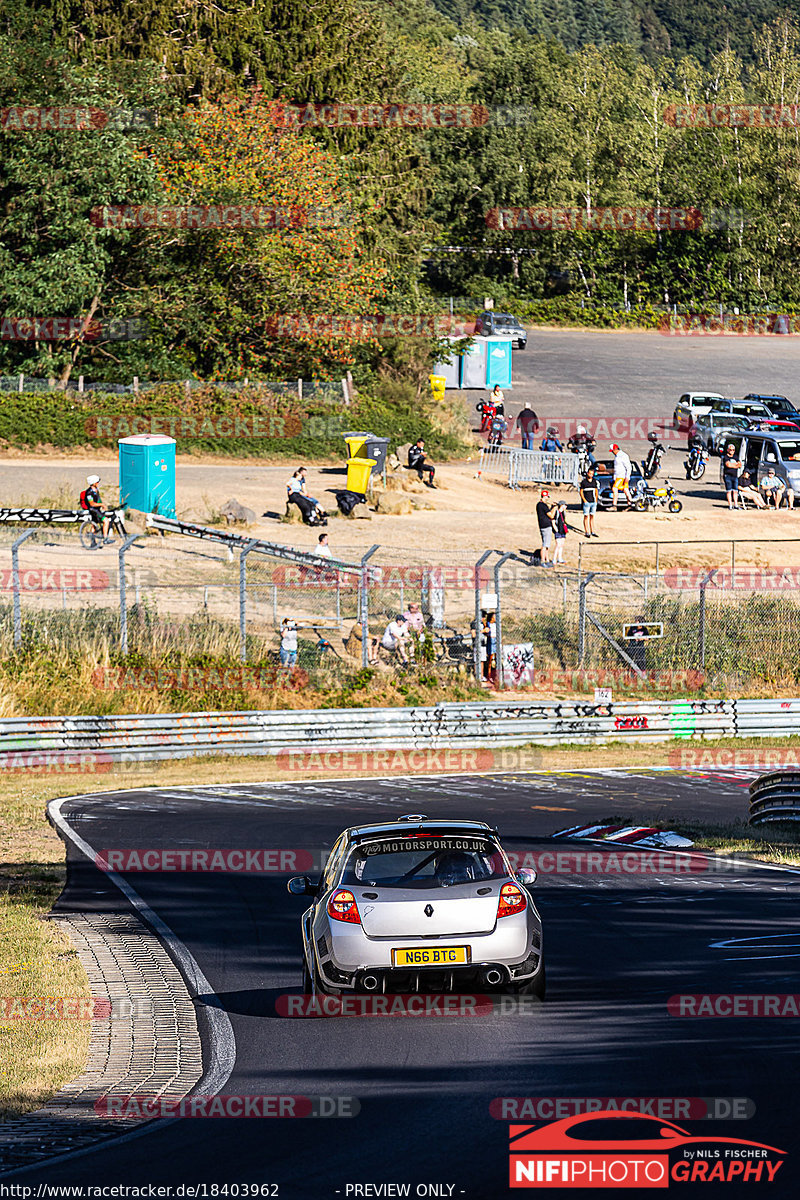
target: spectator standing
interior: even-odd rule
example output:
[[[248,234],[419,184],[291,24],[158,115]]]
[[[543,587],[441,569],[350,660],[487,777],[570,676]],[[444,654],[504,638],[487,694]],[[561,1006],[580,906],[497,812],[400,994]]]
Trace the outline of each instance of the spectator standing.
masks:
[[[555,555],[553,561],[556,564],[564,564],[564,547],[568,529],[566,515],[566,504],[561,502],[557,505],[553,520],[553,529],[555,541]]]
[[[584,532],[586,538],[599,537],[594,531],[593,521],[597,510],[598,494],[598,485],[596,479],[596,470],[594,466],[590,466],[580,486],[580,494],[583,511]]]
[[[540,424],[537,415],[526,402],[517,418],[517,426],[520,432],[522,449],[534,450],[534,437],[539,428]]]
[[[297,659],[298,639],[296,622],[287,617],[282,622],[281,630],[280,661],[281,666],[295,666]]]
[[[617,510],[619,491],[623,491],[629,504],[631,503],[630,484],[632,469],[631,459],[625,451],[621,450],[617,444],[610,444],[610,451],[615,455],[614,460],[612,494],[613,508]]]
[[[411,602],[408,606],[407,610],[403,613],[403,617],[409,627],[410,632],[420,639],[424,633],[425,626],[424,619],[419,603]]]
[[[738,477],[743,465],[742,461],[737,458],[734,444],[730,443],[726,447],[723,459],[723,483],[726,493],[729,510],[734,511],[738,504]]]
[[[542,490],[540,500],[537,504],[536,509],[537,519],[542,543],[541,556],[541,565],[549,567],[554,566],[549,560],[553,539],[553,519],[557,506],[550,503],[549,490]]]
[[[316,550],[316,554],[321,557],[332,558],[332,552],[328,542],[328,534],[320,534],[318,538],[318,544]]]
[[[768,508],[771,498],[774,503],[775,510],[779,508],[785,498],[790,509],[794,507],[794,498],[793,491],[787,488],[785,483],[776,473],[774,467],[768,467],[767,475],[762,478],[760,486]]]
[[[435,485],[433,481],[435,473],[435,467],[426,460],[424,449],[425,444],[423,438],[418,438],[415,444],[410,447],[408,453],[408,469],[416,471],[422,481],[424,473],[428,474],[427,486],[434,488]]]

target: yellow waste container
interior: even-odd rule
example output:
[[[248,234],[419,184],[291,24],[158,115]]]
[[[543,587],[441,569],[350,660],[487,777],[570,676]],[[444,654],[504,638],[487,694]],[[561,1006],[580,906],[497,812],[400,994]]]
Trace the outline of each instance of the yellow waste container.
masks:
[[[431,374],[429,378],[432,392],[435,397],[439,399],[443,398],[446,390],[446,376]]]
[[[343,435],[347,445],[350,459],[360,458],[364,457],[362,451],[368,436],[368,433],[357,433],[349,435]]]
[[[366,495],[372,470],[377,460],[370,458],[352,458],[347,461],[347,479],[346,484],[347,490]]]

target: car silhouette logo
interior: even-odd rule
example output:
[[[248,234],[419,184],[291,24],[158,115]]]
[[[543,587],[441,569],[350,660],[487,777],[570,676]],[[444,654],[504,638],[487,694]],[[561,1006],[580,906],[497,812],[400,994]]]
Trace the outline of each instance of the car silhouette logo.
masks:
[[[702,1143],[734,1145],[756,1148],[785,1156],[786,1151],[756,1141],[712,1135],[697,1136],[668,1121],[638,1114],[630,1111],[605,1110],[589,1114],[576,1115],[535,1128],[530,1126],[512,1125],[510,1129],[511,1150],[515,1153],[525,1152],[604,1151],[655,1151]],[[626,1125],[632,1132],[637,1127],[635,1136],[627,1136]],[[616,1127],[611,1133],[610,1122]]]
[[[434,912],[433,906],[429,902],[425,907],[423,911],[427,917],[431,917]]]

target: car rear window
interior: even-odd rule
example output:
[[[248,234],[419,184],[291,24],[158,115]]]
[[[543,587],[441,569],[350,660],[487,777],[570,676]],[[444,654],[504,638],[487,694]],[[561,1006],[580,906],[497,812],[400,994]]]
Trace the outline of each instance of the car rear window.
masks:
[[[510,869],[499,846],[485,839],[465,836],[442,836],[438,837],[396,837],[359,844],[350,853],[340,882],[344,886],[368,886],[386,888],[421,889],[452,886],[460,883],[483,882],[508,877]]]
[[[761,403],[754,402],[752,403],[740,403],[733,405],[733,412],[740,415],[757,416],[769,416],[769,410]]]

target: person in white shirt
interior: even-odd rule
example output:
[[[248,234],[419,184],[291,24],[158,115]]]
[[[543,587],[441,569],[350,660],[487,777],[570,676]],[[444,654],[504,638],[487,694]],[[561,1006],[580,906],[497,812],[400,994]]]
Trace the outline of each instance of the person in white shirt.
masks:
[[[629,505],[631,501],[630,483],[632,468],[631,458],[616,444],[610,444],[610,450],[614,455],[614,478],[612,488],[613,509],[617,509],[619,492],[623,491]]]
[[[771,498],[777,511],[785,496],[789,509],[794,507],[794,497],[792,489],[787,489],[785,483],[776,473],[774,467],[769,467],[767,475],[763,477],[760,483],[760,488],[764,495],[767,508]]]
[[[321,557],[332,558],[332,552],[328,542],[328,534],[320,534],[318,540],[318,544],[316,550],[316,554]]]
[[[409,660],[405,644],[409,635],[408,623],[402,614],[395,617],[388,625],[381,640],[381,647],[397,654],[401,661],[407,665]]]
[[[298,640],[296,623],[287,617],[283,620],[281,629],[280,662],[281,666],[294,666],[297,660]]]

